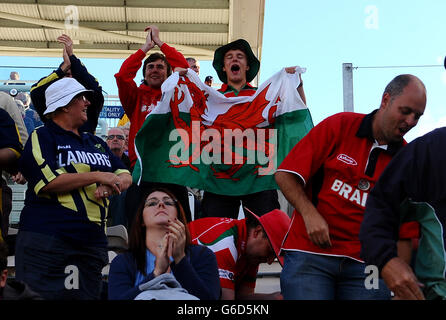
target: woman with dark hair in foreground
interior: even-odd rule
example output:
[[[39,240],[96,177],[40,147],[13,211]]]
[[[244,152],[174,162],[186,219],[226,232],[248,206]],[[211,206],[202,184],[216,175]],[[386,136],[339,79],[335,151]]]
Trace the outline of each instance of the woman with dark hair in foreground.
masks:
[[[130,231],[129,240],[129,251],[119,255],[112,262],[109,275],[109,299],[114,300],[134,299],[145,290],[147,283],[167,273],[171,273],[179,284],[186,290],[188,294],[196,297],[201,300],[215,300],[220,298],[220,287],[217,263],[214,253],[209,249],[203,246],[192,245],[183,208],[181,204],[171,191],[161,188],[149,190],[147,197],[143,197],[138,209]]]

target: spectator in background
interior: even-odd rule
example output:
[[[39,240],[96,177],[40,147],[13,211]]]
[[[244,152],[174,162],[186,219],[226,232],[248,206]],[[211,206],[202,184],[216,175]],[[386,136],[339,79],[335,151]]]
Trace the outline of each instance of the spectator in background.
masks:
[[[23,82],[18,82],[20,79],[19,73],[16,71],[12,71],[10,74],[10,78],[3,84],[8,84],[13,85],[11,84],[20,85],[24,85],[27,83]],[[17,91],[16,89],[12,89],[11,95],[14,96],[17,94]],[[16,90],[16,91],[12,91],[12,90]]]
[[[18,72],[16,71],[12,71],[10,74],[10,80],[20,80],[20,76]]]
[[[213,77],[211,76],[206,76],[205,80],[205,84],[211,87],[212,87],[213,79]]]
[[[26,92],[19,92],[15,98],[17,100],[22,102],[24,106],[25,114],[24,121],[28,131],[28,134],[31,134],[32,131],[43,124],[37,112],[32,108],[31,103],[31,99],[30,95]]]
[[[142,195],[129,236],[129,251],[118,256],[111,262],[109,277],[109,299],[113,300],[134,299],[138,296],[144,295],[144,288],[168,275],[173,275],[174,279],[190,294],[202,300],[217,300],[220,296],[220,289],[217,262],[215,256],[211,250],[205,247],[192,244],[182,203],[170,190],[162,188],[155,188]],[[169,299],[175,299],[173,293]]]
[[[17,99],[14,100],[20,113],[26,128],[28,135],[29,136],[34,129],[35,128],[32,119],[26,118],[26,114],[25,107],[22,101],[21,101]]]
[[[25,116],[25,107],[23,103],[21,102],[23,101],[18,100],[14,100],[14,102],[15,102],[18,109],[22,117],[23,120]],[[26,127],[26,124],[25,125]]]
[[[28,138],[28,133],[21,114],[17,105],[13,98],[5,92],[0,92],[0,109],[6,111],[8,115],[12,118],[15,125],[16,129],[19,133],[19,141],[21,145],[25,144]],[[7,181],[9,178],[9,174],[6,172],[2,172],[1,181],[1,207],[2,215],[1,220],[3,236],[6,237],[8,232],[9,226],[9,218],[12,208],[12,189],[8,185]],[[10,136],[13,137],[14,135]]]
[[[194,58],[193,57],[190,57],[186,58],[187,63],[188,61],[189,68],[193,70],[199,75],[200,71],[200,65],[198,61]]]
[[[125,138],[124,153],[127,157],[128,156],[128,152],[129,136],[130,127],[130,123],[129,121],[124,124],[120,125],[118,123],[118,128],[122,129],[123,130],[125,134]]]
[[[107,226],[123,225],[128,228],[128,223],[127,216],[125,210],[125,201],[127,190],[126,190],[121,193],[110,197],[109,210],[107,221]],[[125,133],[120,127],[109,129],[108,134],[107,132],[106,142],[113,154],[121,160],[124,164],[129,171],[130,169],[130,161],[128,157],[124,152],[125,144]]]
[[[11,116],[14,121],[16,125],[20,135],[21,142],[24,146],[28,138],[28,133],[26,127],[24,123],[22,114],[16,102],[13,97],[4,92],[0,92],[0,108],[6,111]]]
[[[80,129],[81,132],[89,132],[94,134],[97,126],[100,113],[104,103],[104,97],[102,93],[102,88],[95,77],[88,73],[87,69],[79,59],[74,55],[73,48],[73,43],[70,37],[64,34],[60,35],[56,40],[63,45],[63,61],[57,70],[53,71],[50,75],[39,80],[37,83],[33,84],[30,91],[33,104],[40,118],[44,122],[48,122],[44,115],[46,108],[45,90],[53,83],[65,77],[71,77],[75,79],[86,88],[93,91],[93,93],[90,99],[91,104],[87,111],[87,116],[88,120],[84,123]]]
[[[15,98],[17,100],[21,101],[25,107],[25,108],[29,108],[31,104],[31,99],[30,95],[26,92],[19,92]]]
[[[11,174],[17,174],[17,160],[22,152],[22,145],[20,141],[20,137],[18,134],[16,125],[10,115],[4,110],[0,108],[0,172],[6,171]],[[6,239],[9,225],[9,216],[11,209],[12,195],[11,190],[4,180],[0,188],[1,195],[0,198],[0,240]],[[9,192],[3,192],[3,188],[7,188]],[[3,212],[6,207],[7,212]],[[5,201],[7,205],[3,205]]]
[[[7,263],[8,249],[5,242],[0,239],[0,301],[3,300],[42,300],[42,298],[36,293],[31,290],[25,283],[14,280],[7,280],[8,272],[7,267]]]
[[[112,128],[108,131],[106,139],[107,144],[114,155],[118,157],[126,166],[130,171],[130,161],[129,159],[124,153],[126,138],[124,130],[118,127],[114,128]]]
[[[87,110],[90,104],[89,100],[95,93],[88,90],[73,78],[65,77],[52,83],[46,90],[45,99],[47,106],[44,115],[49,115],[49,120],[41,127],[35,130],[25,146],[19,165],[20,170],[28,182],[25,204],[20,216],[19,231],[16,243],[16,278],[26,283],[45,299],[99,299],[102,285],[102,268],[108,263],[107,240],[105,233],[105,220],[107,216],[108,197],[126,190],[131,183],[131,176],[120,160],[115,157],[102,139],[80,129],[88,119]],[[76,290],[66,284],[66,266],[72,266],[78,281]]]
[[[192,221],[188,225],[192,239],[192,243],[207,246],[213,250],[217,258],[223,300],[258,299],[274,300],[282,298],[280,292],[276,292],[269,294],[254,294],[256,279],[260,263],[272,264],[276,257],[282,266],[283,258],[279,256],[280,248],[290,224],[290,219],[286,213],[276,209],[259,217],[248,210],[246,218],[240,220],[224,218],[203,218]]]

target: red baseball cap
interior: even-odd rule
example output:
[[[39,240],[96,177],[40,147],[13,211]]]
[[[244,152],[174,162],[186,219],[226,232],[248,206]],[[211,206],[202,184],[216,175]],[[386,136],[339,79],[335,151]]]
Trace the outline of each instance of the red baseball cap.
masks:
[[[254,213],[245,207],[243,208],[253,215],[260,223],[265,231],[271,245],[281,265],[283,266],[283,256],[279,256],[280,250],[285,237],[288,231],[291,221],[290,217],[284,212],[278,209],[275,209],[259,217]]]

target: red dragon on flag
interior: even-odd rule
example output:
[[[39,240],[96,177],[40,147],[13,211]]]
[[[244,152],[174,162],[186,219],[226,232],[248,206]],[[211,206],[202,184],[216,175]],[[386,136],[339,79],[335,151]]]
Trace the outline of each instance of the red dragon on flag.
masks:
[[[291,149],[313,126],[310,113],[300,98],[296,89],[299,83],[298,75],[291,75],[282,70],[261,85],[254,96],[233,97],[229,98],[202,83],[196,74],[191,72],[181,78],[176,72],[165,81],[162,87],[163,97],[156,107],[147,117],[135,140],[136,152],[139,157],[133,173],[134,181],[168,182],[201,189],[220,194],[239,195],[277,188],[273,176],[276,168]]]
[[[173,96],[170,102],[170,107],[174,124],[176,129],[183,129],[187,135],[182,134],[181,138],[187,150],[193,141],[200,141],[199,146],[196,146],[188,159],[184,161],[176,157],[167,161],[174,163],[169,166],[174,168],[188,166],[194,170],[199,171],[198,167],[192,164],[201,156],[204,149],[210,145],[208,141],[201,141],[201,138],[206,130],[213,129],[217,130],[221,139],[221,148],[218,148],[222,159],[225,152],[230,154],[231,163],[224,163],[230,165],[229,169],[225,171],[218,171],[211,165],[215,177],[221,179],[231,179],[235,181],[240,179],[232,177],[246,162],[248,158],[234,151],[234,147],[263,152],[268,157],[270,165],[265,169],[269,171],[273,170],[274,145],[269,142],[270,136],[266,136],[264,143],[256,143],[256,141],[247,140],[253,136],[247,136],[247,139],[230,139],[230,144],[224,135],[230,130],[243,132],[247,129],[253,129],[255,134],[258,130],[264,130],[265,129],[256,127],[266,121],[262,115],[265,108],[269,105],[270,101],[265,99],[269,86],[263,89],[254,101],[235,104],[226,113],[218,115],[211,125],[205,125],[201,120],[207,108],[206,102],[208,95],[186,77],[179,80],[178,85],[183,84],[187,86],[193,101],[193,105],[190,110],[190,123],[199,122],[199,128],[194,128],[180,117],[180,112],[178,106],[184,101],[185,93],[182,91],[179,98],[179,89],[175,87]],[[268,122],[274,123],[274,113],[277,108],[277,104],[269,109]],[[255,167],[259,169],[260,165]],[[280,101],[279,97],[276,101]]]

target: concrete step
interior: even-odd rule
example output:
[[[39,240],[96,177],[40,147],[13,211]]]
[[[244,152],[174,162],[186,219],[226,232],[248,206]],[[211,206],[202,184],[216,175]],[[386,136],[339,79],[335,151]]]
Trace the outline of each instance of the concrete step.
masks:
[[[280,274],[282,267],[277,259],[270,265],[263,263],[259,265],[259,271],[257,277],[256,284],[255,293],[271,293],[275,292],[280,291]]]

